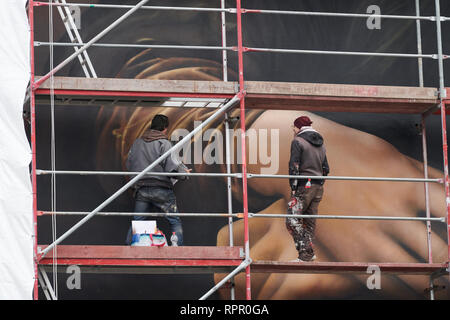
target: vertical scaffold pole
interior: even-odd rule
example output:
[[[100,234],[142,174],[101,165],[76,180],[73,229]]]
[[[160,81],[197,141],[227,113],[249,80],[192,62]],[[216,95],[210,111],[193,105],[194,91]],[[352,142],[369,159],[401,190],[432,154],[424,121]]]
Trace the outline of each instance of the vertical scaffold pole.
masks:
[[[227,174],[231,174],[231,159],[229,123],[228,113],[225,113],[225,128],[226,162],[226,166]],[[227,176],[227,193],[228,213],[231,214],[233,213],[232,202],[232,190],[231,177]],[[222,47],[226,47],[227,43],[226,32],[226,13],[222,11],[221,14],[221,25],[222,43]],[[227,50],[223,50],[222,53],[223,77],[223,81],[228,82],[228,65]],[[232,247],[234,246],[233,237],[233,218],[229,216],[228,220],[229,236],[229,246]],[[231,278],[230,281],[231,285],[230,292],[230,299],[235,300],[234,278]],[[221,0],[221,9],[225,9],[225,0]]]
[[[427,150],[426,127],[426,115],[423,114],[421,118],[421,124],[422,146],[423,155],[424,171],[424,178],[427,179],[428,177],[428,161]],[[416,21],[417,43],[417,52],[420,56],[423,52],[422,47],[421,22],[418,18]],[[428,220],[426,224],[427,228],[427,236],[428,258],[428,262],[432,263],[431,227],[431,222]],[[427,218],[430,218],[430,212],[429,189],[429,184],[425,182],[424,186],[425,196],[425,202],[426,214]],[[424,87],[423,58],[418,58],[419,87]],[[419,17],[420,15],[420,0],[415,0],[416,16]]]
[[[246,153],[246,139],[245,116],[245,94],[243,68],[243,44],[242,21],[242,17],[241,0],[236,0],[237,12],[237,28],[238,50],[239,78],[239,83],[241,96],[240,105],[241,135],[242,173],[243,197],[244,223],[244,239],[245,257],[248,262],[250,259],[248,217],[248,203],[247,180]],[[251,301],[251,290],[250,267],[249,263],[246,268],[246,299]]]
[[[450,183],[449,179],[448,158],[448,152],[446,120],[446,105],[445,101],[446,97],[446,92],[444,78],[443,56],[442,37],[441,25],[440,6],[440,0],[435,0],[436,14],[437,37],[438,55],[439,77],[440,98],[442,135],[443,153],[444,179],[446,203],[447,213],[446,211],[447,222],[447,238],[448,252],[447,261],[450,261],[450,223],[449,219],[450,213]]]
[[[422,146],[423,155],[424,171],[424,178],[427,179],[428,177],[428,161],[427,150],[426,127],[426,116],[424,113],[421,118],[421,124]],[[420,56],[423,52],[422,47],[421,22],[418,18],[416,21],[417,45],[417,52]],[[428,258],[428,262],[432,263],[431,229],[431,222],[428,220],[426,224],[427,228],[427,238]],[[426,214],[427,218],[430,218],[430,212],[429,189],[429,184],[425,183],[424,185]],[[423,59],[418,57],[418,63],[419,85],[420,87],[424,87]],[[419,17],[420,15],[420,0],[415,0],[416,16]]]
[[[31,127],[30,134],[32,154],[32,170],[33,214],[33,230],[34,262],[34,280],[33,299],[38,301],[38,263],[37,240],[37,204],[36,161],[36,140],[35,105],[35,93],[33,88],[35,79],[34,44],[34,1],[30,0],[28,4],[28,10],[30,33],[30,113]]]
[[[417,52],[421,56],[423,52],[422,47],[421,25],[421,22],[418,18],[416,21],[417,45]],[[418,65],[419,83],[420,87],[423,87],[424,85],[423,63],[423,58],[418,57]],[[416,16],[419,17],[420,15],[420,0],[415,0],[416,10]]]
[[[426,115],[423,114],[421,120],[422,140],[423,154],[424,176],[425,179],[428,179],[428,162],[427,149],[426,126]],[[433,263],[432,252],[432,232],[431,221],[428,220],[426,223],[427,242],[428,258],[428,263]],[[426,182],[424,183],[425,199],[426,217],[429,218],[431,217],[430,207],[429,184]],[[433,277],[434,276],[430,275],[429,283],[430,287],[430,300],[434,300],[434,290]]]
[[[428,180],[428,163],[427,148],[426,125],[426,119],[425,115],[422,115],[421,124],[421,130],[423,151],[424,173],[424,178]],[[432,235],[431,225],[431,221],[428,220],[426,223],[427,233],[428,260],[428,264],[433,262],[432,256],[431,233]],[[425,195],[425,199],[426,217],[429,218],[431,217],[430,207],[429,188],[429,183],[425,181],[424,185]]]

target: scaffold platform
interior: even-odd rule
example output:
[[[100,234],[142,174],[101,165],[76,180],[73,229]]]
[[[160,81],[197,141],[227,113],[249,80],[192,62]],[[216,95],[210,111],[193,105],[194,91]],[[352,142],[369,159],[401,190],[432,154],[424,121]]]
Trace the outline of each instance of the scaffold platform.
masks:
[[[330,84],[247,81],[245,85],[246,98],[246,105],[249,109],[318,111],[327,112],[359,112],[384,113],[422,114],[433,110],[439,104],[437,88]],[[49,104],[50,94],[53,89],[55,104],[72,106],[91,105],[116,106],[120,105],[143,106],[204,107],[216,108],[221,105],[220,99],[232,99],[239,91],[238,82],[209,81],[128,79],[55,77],[52,85],[48,79],[36,90],[36,104]],[[204,101],[200,99],[210,99]]]
[[[86,273],[156,274],[179,273],[220,273],[229,272],[243,262],[244,256],[243,247],[239,246],[232,247],[200,246],[166,247],[152,247],[97,245],[59,245],[57,249],[57,265],[62,270],[71,265],[77,265]],[[251,263],[252,272],[259,273],[319,273],[323,274],[338,273],[366,274],[370,266],[377,266],[383,274],[408,274],[413,275],[448,274],[448,263],[414,263],[356,262],[310,262],[270,261],[258,260]],[[54,263],[52,250],[39,263],[39,265],[50,269]],[[43,249],[47,246],[39,246]]]
[[[323,274],[338,273],[366,274],[370,267],[375,266],[379,268],[381,273],[386,274],[408,274],[413,275],[448,274],[448,263],[397,263],[373,262],[369,263],[353,262],[301,262],[263,261],[252,261],[252,272],[259,273],[321,273]]]
[[[78,265],[84,272],[93,273],[107,273],[138,274],[197,273],[229,272],[241,264],[244,258],[243,247],[189,246],[173,247],[115,246],[111,245],[59,245],[57,249],[57,265],[63,268],[72,265]],[[50,267],[54,264],[52,250],[44,258],[39,261],[39,265]],[[39,246],[43,249],[47,246]]]

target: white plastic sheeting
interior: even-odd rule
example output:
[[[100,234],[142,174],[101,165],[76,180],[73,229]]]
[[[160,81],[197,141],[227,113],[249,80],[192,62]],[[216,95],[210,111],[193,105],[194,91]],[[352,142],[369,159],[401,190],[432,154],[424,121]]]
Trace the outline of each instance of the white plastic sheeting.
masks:
[[[33,250],[33,237],[32,190],[29,171],[29,165],[31,161],[31,150],[25,133],[22,112],[24,99],[30,76],[29,49],[29,26],[25,6],[27,0],[1,0],[0,17],[0,299],[31,299],[34,281]]]

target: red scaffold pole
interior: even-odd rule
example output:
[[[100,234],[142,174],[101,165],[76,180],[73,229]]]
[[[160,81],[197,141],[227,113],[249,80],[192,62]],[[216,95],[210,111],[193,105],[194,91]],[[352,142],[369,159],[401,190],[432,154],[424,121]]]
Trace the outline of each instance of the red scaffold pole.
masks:
[[[444,170],[444,177],[445,193],[446,201],[447,233],[448,256],[447,261],[450,261],[450,224],[449,220],[450,214],[450,185],[448,165],[448,148],[446,118],[446,101],[442,99],[441,106],[441,111],[442,133],[443,152]]]
[[[34,270],[35,276],[34,282],[33,299],[38,301],[38,268],[37,239],[37,199],[36,166],[36,140],[35,105],[35,92],[33,88],[35,79],[34,42],[34,1],[30,0],[28,10],[30,30],[30,112],[31,130],[30,134],[32,154],[32,182],[33,204],[33,217],[34,239]]]
[[[247,261],[250,259],[249,248],[249,239],[248,216],[248,203],[247,180],[246,153],[246,137],[245,114],[245,93],[244,86],[243,63],[243,54],[244,50],[243,46],[242,27],[242,17],[241,0],[236,0],[237,12],[237,28],[238,50],[239,77],[240,93],[241,97],[240,102],[241,138],[242,169],[243,199],[244,221],[244,239],[245,257]],[[251,289],[250,264],[245,268],[246,278],[246,299],[251,301]]]

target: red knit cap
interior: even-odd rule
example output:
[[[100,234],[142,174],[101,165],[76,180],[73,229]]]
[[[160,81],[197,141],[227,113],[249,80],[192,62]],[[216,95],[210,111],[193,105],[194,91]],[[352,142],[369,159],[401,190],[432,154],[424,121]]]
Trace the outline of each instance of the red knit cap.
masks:
[[[309,117],[305,116],[300,116],[302,117],[298,117],[294,122],[294,126],[300,129],[304,126],[309,126],[313,123],[312,122]]]

